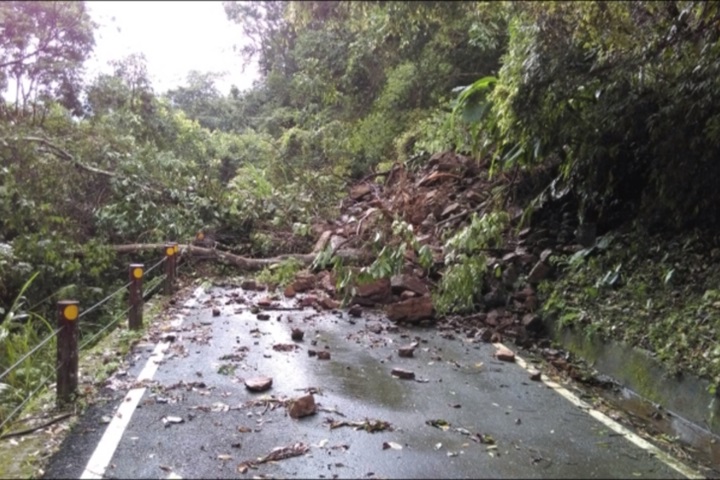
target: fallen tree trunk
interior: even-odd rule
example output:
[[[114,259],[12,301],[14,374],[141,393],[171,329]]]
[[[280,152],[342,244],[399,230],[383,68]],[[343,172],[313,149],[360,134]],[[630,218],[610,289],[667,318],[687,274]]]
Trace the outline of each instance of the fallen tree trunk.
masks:
[[[317,253],[305,254],[288,254],[280,255],[275,257],[258,259],[241,256],[215,249],[201,247],[189,244],[179,245],[181,254],[201,255],[207,258],[214,258],[224,263],[233,265],[245,270],[256,270],[293,258],[305,265],[309,265],[316,259]],[[153,250],[163,251],[165,244],[158,243],[156,244],[136,244],[116,245],[112,247],[117,253],[130,253],[142,251]],[[335,252],[335,255],[347,261],[361,262],[370,259],[369,255],[361,249],[344,249]]]

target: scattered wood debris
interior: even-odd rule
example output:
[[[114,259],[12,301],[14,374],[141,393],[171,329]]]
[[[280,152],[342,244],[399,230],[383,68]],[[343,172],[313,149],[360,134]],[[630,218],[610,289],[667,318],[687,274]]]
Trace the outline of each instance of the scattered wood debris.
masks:
[[[363,430],[369,433],[374,433],[384,431],[393,431],[393,428],[389,422],[375,419],[367,419],[363,421],[336,421],[330,418],[325,420],[328,423],[331,430],[334,429],[344,427],[352,427],[356,430]]]
[[[310,447],[302,442],[299,442],[288,446],[276,447],[267,455],[256,460],[251,460],[240,463],[237,468],[238,473],[246,473],[251,468],[257,468],[258,465],[265,463],[283,460],[303,455],[309,451]]]

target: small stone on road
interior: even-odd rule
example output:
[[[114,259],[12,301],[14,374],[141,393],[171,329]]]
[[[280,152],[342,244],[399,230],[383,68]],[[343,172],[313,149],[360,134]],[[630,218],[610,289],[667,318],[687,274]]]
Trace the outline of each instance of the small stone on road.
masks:
[[[248,390],[255,392],[262,392],[267,390],[271,387],[273,382],[272,378],[268,377],[260,376],[262,377],[255,377],[245,380],[245,385]]]
[[[288,411],[290,417],[295,419],[311,415],[316,413],[317,409],[313,394],[309,394],[304,396],[291,400],[289,404]]]
[[[402,379],[413,380],[415,379],[415,373],[411,371],[400,368],[393,368],[391,372],[392,375]]]

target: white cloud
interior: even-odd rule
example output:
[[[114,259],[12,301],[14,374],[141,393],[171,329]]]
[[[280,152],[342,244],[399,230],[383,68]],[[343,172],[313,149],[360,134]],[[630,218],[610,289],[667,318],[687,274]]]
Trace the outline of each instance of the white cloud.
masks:
[[[218,81],[218,86],[222,93],[227,93],[233,83],[242,90],[250,87],[257,76],[257,67],[253,64],[248,66],[243,74],[242,68],[243,60],[233,50],[233,45],[241,45],[243,40],[240,28],[227,19],[221,2],[211,1],[168,2],[150,1],[139,2],[91,1],[87,3],[90,15],[99,26],[95,33],[96,45],[91,59],[87,62],[88,74],[91,78],[100,72],[109,73],[108,61],[119,59],[129,54],[142,52],[146,56],[149,74],[155,90],[160,93],[184,83],[189,70],[228,72],[223,80]]]

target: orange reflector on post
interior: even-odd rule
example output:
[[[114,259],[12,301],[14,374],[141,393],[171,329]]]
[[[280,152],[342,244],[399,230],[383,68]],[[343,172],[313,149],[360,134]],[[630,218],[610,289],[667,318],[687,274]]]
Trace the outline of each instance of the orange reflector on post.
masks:
[[[79,313],[78,306],[74,304],[72,304],[64,306],[63,310],[62,310],[64,318],[69,321],[73,321],[77,319]]]

